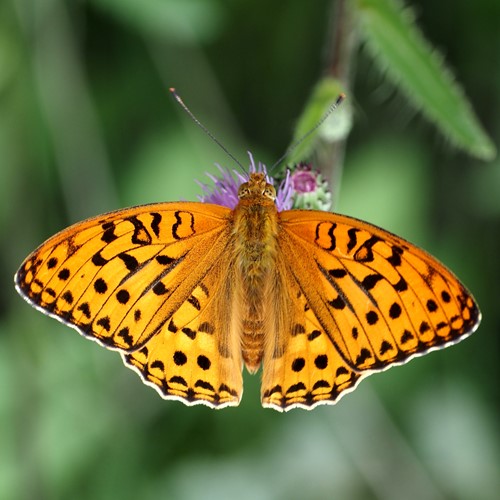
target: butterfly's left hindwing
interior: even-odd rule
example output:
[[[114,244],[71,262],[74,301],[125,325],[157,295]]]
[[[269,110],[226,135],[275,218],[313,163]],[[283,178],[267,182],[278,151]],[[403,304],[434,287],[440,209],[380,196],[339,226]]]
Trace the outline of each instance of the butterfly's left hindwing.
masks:
[[[452,273],[430,255],[399,237],[362,221],[340,215],[309,211],[285,211],[280,214],[279,256],[283,259],[281,275],[288,275],[286,280],[295,297],[293,319],[282,356],[272,356],[273,346],[265,357],[262,394],[264,404],[279,409],[297,406],[311,407],[321,403],[333,403],[345,392],[352,390],[360,379],[368,373],[406,362],[412,357],[460,341],[475,330],[480,320],[480,312],[471,295]]]
[[[189,403],[203,402],[210,405],[237,404],[241,396],[241,365],[239,353],[221,358],[219,352],[229,348],[219,334],[217,320],[210,315],[212,288],[225,272],[220,257],[227,245],[229,209],[214,205],[191,203],[163,203],[132,208],[100,216],[72,226],[47,241],[27,258],[16,275],[16,286],[21,294],[38,309],[75,328],[83,335],[97,341],[106,347],[122,351],[125,362],[159,390],[163,397],[181,399]],[[209,323],[203,318],[212,317]]]

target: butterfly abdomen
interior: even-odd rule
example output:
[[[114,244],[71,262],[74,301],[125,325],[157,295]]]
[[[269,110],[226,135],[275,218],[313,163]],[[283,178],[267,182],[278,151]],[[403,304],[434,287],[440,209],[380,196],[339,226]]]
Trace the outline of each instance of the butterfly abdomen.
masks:
[[[254,372],[259,368],[263,354],[265,330],[265,318],[269,316],[266,311],[270,306],[271,275],[275,268],[278,229],[277,212],[274,202],[267,198],[259,198],[257,202],[254,198],[250,204],[248,199],[242,199],[235,210],[234,229],[237,278],[235,285],[239,302],[239,309],[242,313],[241,334],[242,356],[249,371]]]

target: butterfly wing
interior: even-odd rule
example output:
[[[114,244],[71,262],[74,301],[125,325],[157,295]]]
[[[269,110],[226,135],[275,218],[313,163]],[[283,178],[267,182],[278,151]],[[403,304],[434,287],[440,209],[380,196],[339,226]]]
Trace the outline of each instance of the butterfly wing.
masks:
[[[189,404],[200,402],[213,406],[237,405],[242,395],[241,352],[233,347],[219,300],[214,300],[215,291],[230,279],[228,267],[224,259],[230,234],[228,221],[230,210],[216,205],[196,203],[162,203],[127,209],[96,217],[74,225],[45,242],[27,258],[16,275],[16,286],[21,295],[35,307],[76,329],[80,333],[108,348],[120,351],[126,364],[137,372],[165,398],[180,399]]]
[[[280,213],[279,257],[278,274],[286,284],[291,298],[276,298],[283,303],[274,310],[288,310],[289,328],[269,344],[265,353],[262,393],[263,404],[280,410],[298,406],[310,408],[323,403],[335,403],[339,397],[353,389],[364,376],[407,361],[413,357],[458,342],[476,329],[480,321],[480,312],[472,296],[451,272],[430,255],[399,237],[367,223],[349,217],[321,212],[292,210]],[[293,309],[288,305],[292,299]]]

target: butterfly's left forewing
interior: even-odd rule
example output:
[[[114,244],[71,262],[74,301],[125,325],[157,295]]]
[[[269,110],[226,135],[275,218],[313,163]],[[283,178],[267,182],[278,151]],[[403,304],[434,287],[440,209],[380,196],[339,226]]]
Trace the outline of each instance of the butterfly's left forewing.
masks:
[[[126,364],[134,369],[165,398],[181,399],[190,404],[201,402],[212,406],[238,404],[242,390],[240,352],[232,353],[232,346],[220,327],[220,306],[211,299],[221,282],[226,282],[228,271],[223,259],[230,235],[228,218],[230,210],[221,206],[193,203],[163,203],[122,210],[94,218],[72,226],[45,242],[27,258],[16,275],[16,285],[20,293],[37,308],[76,329],[82,334],[109,348],[121,351]]]
[[[310,211],[285,211],[280,214],[279,256],[282,275],[295,298],[293,312],[287,314],[292,318],[282,355],[276,356],[276,346],[272,346],[265,355],[262,393],[264,404],[279,409],[297,406],[310,407],[323,403],[333,403],[343,394],[353,389],[363,376],[405,362],[415,356],[459,341],[475,330],[480,320],[480,313],[471,295],[452,273],[427,253],[395,235],[361,221],[341,215]]]

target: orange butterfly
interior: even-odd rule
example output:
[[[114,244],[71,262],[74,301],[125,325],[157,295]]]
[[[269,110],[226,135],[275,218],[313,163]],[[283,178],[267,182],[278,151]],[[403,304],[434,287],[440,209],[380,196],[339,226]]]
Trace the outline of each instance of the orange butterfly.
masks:
[[[362,377],[459,341],[474,331],[480,322],[480,312],[471,295],[450,271],[427,253],[399,237],[363,221],[333,213],[304,210],[279,210],[275,204],[276,192],[263,172],[254,172],[239,186],[237,206],[233,209],[214,204],[186,202],[152,204],[116,211],[75,224],[46,241],[25,260],[15,278],[17,290],[29,303],[104,346],[120,352],[126,365],[134,370],[165,399],[177,399],[189,405],[200,403],[219,408],[238,405],[242,394],[242,365],[253,374],[262,365],[262,405],[281,411],[297,407],[309,409],[320,404],[331,404],[355,388]]]

